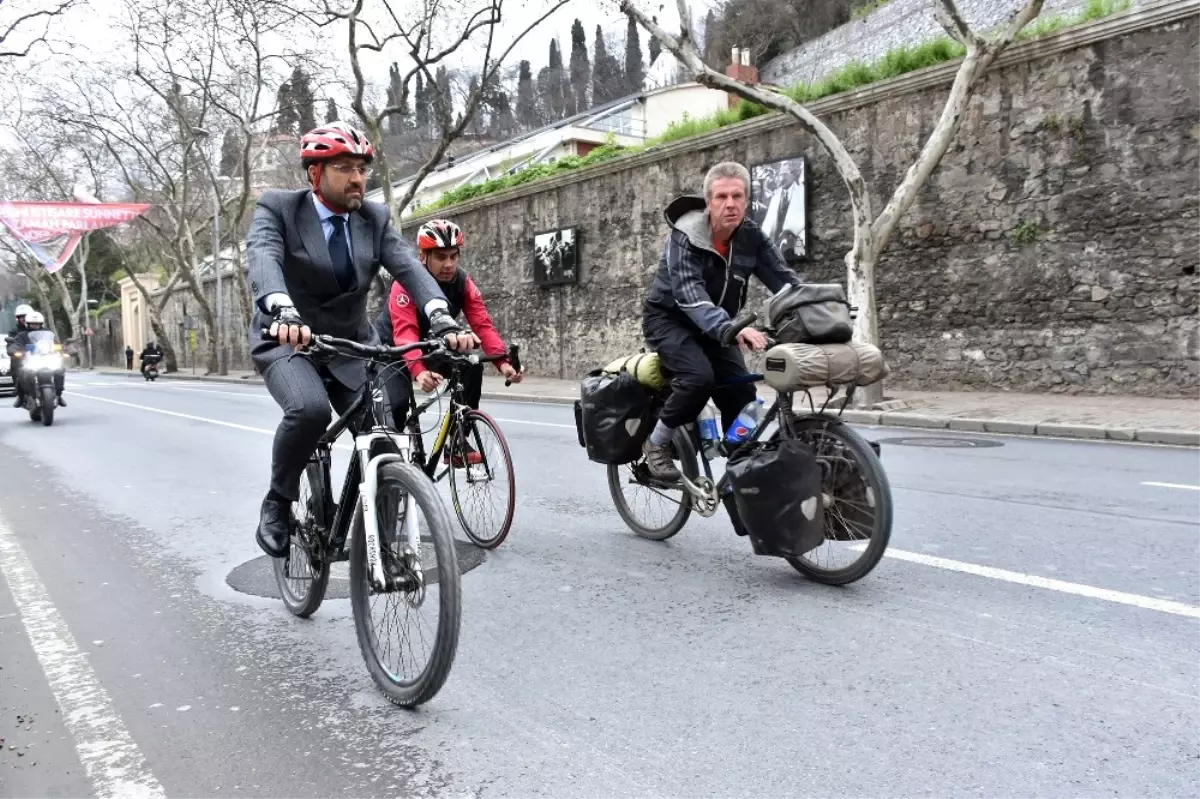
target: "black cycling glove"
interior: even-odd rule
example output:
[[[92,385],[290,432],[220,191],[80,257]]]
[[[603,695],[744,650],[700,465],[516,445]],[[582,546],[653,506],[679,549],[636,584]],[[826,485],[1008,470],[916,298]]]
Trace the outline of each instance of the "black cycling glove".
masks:
[[[289,325],[300,326],[305,325],[298,312],[293,306],[287,305],[277,305],[274,310],[273,320],[281,326]]]
[[[431,314],[429,318],[430,324],[430,333],[433,338],[443,338],[447,335],[461,332],[462,328],[445,310],[439,309],[435,309]]]

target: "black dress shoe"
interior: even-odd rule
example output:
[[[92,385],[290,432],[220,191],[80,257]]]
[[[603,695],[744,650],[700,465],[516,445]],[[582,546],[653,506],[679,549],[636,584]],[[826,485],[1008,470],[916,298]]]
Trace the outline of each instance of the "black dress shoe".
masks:
[[[260,516],[260,521],[256,535],[256,540],[261,549],[268,555],[274,558],[281,558],[287,555],[289,547],[291,528],[291,517],[290,502],[284,502],[267,498],[263,500]]]

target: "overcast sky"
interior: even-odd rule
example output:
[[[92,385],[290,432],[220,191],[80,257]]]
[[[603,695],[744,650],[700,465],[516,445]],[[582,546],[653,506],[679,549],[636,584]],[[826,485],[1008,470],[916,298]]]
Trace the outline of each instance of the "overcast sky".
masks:
[[[547,63],[550,35],[556,36],[567,61],[570,51],[570,31],[574,19],[579,18],[587,34],[589,58],[594,58],[593,46],[596,26],[601,25],[607,37],[619,45],[624,42],[626,21],[618,9],[618,0],[570,0],[539,28],[527,35],[506,63],[512,67],[524,58],[530,61],[535,75]],[[86,51],[103,58],[123,59],[126,49],[119,35],[108,33],[124,7],[124,0],[86,0],[85,4],[75,9],[56,26],[56,31],[76,56]],[[495,41],[504,47],[524,28],[553,5],[552,0],[505,0],[504,16]],[[347,26],[343,23],[314,32],[310,43],[325,52],[336,80],[350,82],[352,77],[348,61],[341,56],[347,45]],[[362,60],[367,79],[380,86],[386,82],[390,62],[397,61],[404,65],[407,59],[399,46],[390,46],[381,53],[363,52]],[[675,3],[656,0],[640,0],[640,7],[657,17],[670,30],[678,29],[678,16]],[[24,7],[37,7],[48,0],[0,0],[0,21]],[[482,52],[475,50],[470,53],[465,51],[454,66],[478,68]],[[692,3],[693,15],[701,20],[714,0],[700,0]],[[317,95],[334,94],[345,114],[345,99],[335,85],[324,85]],[[649,34],[643,30],[639,33],[644,57],[648,63]],[[464,0],[464,7],[477,8],[484,0]],[[382,13],[380,4],[366,0],[366,7]],[[401,14],[406,5],[404,0],[397,0],[395,8]],[[624,58],[622,49],[614,55]]]

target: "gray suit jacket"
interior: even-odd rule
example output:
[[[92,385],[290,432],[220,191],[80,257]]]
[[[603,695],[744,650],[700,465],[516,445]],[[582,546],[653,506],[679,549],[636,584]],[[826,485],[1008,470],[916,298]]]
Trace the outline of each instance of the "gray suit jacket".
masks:
[[[275,292],[289,295],[302,319],[317,334],[326,334],[377,345],[379,339],[367,317],[367,300],[372,278],[381,266],[406,288],[419,308],[444,296],[431,275],[416,257],[415,248],[399,235],[384,204],[365,201],[358,211],[350,214],[349,231],[358,286],[351,292],[342,292],[339,286],[310,190],[264,192],[258,201],[246,239],[249,285],[255,310],[250,329],[250,353],[257,372],[264,373],[272,363],[291,354],[293,347],[262,340],[260,330],[271,325],[271,316],[264,309],[264,299]],[[365,364],[359,360],[339,356],[330,363],[330,371],[345,386],[356,389],[365,380]]]

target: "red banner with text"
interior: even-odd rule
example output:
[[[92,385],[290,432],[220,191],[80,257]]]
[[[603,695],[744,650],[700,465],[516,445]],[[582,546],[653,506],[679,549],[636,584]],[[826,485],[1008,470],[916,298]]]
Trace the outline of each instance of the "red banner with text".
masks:
[[[43,202],[0,202],[0,221],[50,273],[56,272],[65,265],[86,233],[132,221],[151,207],[147,204]]]

